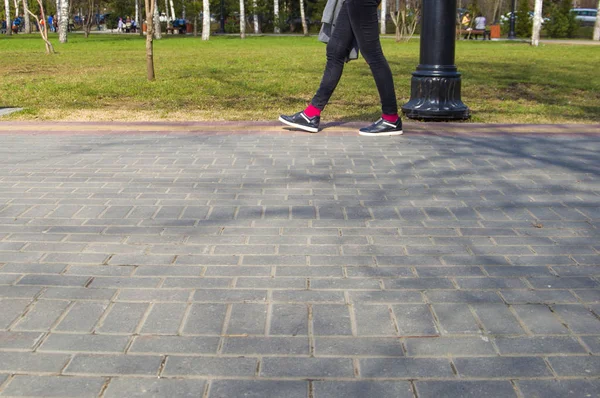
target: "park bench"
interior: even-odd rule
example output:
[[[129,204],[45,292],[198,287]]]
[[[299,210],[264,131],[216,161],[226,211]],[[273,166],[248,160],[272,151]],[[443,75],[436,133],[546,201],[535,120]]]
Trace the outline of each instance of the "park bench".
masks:
[[[477,40],[478,36],[481,35],[483,40],[487,39],[486,38],[491,41],[491,34],[490,30],[484,29],[472,29],[468,30],[465,29],[461,30],[457,30],[456,34],[458,38],[462,34],[465,40],[469,39],[473,39]]]

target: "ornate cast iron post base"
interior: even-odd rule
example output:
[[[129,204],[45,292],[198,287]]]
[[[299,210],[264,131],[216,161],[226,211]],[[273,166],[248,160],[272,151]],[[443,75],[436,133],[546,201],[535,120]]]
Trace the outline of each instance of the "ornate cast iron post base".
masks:
[[[402,110],[407,117],[412,119],[435,120],[462,120],[470,117],[469,108],[461,101],[461,78],[454,63],[455,57],[456,11],[456,0],[423,0],[423,9],[420,49],[420,63],[413,75],[411,85],[411,97],[408,103],[402,106]]]

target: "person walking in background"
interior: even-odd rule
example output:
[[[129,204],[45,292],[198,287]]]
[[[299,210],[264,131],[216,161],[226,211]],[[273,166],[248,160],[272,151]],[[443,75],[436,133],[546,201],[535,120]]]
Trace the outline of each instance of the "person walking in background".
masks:
[[[52,15],[49,15],[48,18],[48,26],[50,27],[50,31],[55,33],[53,17]]]
[[[359,135],[372,136],[389,136],[402,134],[402,123],[399,117],[393,78],[390,68],[381,48],[379,33],[378,8],[381,0],[328,0],[324,10],[322,19],[324,23],[319,37],[321,41],[328,41],[326,53],[327,60],[324,73],[319,88],[307,108],[293,115],[281,115],[278,120],[287,125],[306,131],[314,133],[319,132],[320,117],[321,113],[329,101],[341,77],[345,63],[350,59],[355,59],[360,51],[363,55],[370,68],[375,81],[381,102],[382,114],[378,120],[369,126],[359,130]]]
[[[118,33],[122,33],[123,31],[123,26],[124,26],[122,18],[119,18],[117,27],[117,31]]]

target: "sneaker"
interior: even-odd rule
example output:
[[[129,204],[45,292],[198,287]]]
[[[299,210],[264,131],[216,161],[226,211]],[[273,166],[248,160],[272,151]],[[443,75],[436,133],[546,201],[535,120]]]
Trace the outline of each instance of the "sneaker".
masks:
[[[290,126],[306,131],[316,133],[319,131],[320,116],[315,116],[312,118],[310,118],[302,111],[290,116],[282,115],[279,117],[279,121]]]
[[[386,121],[382,117],[375,122],[369,126],[359,130],[359,134],[363,136],[390,136],[399,135],[403,134],[402,127],[402,122],[400,118],[394,123]]]

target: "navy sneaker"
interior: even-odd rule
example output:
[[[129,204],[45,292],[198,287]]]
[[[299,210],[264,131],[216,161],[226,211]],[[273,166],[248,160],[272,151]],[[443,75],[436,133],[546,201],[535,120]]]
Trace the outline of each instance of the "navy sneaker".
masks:
[[[310,118],[302,111],[290,116],[282,115],[279,117],[279,121],[287,125],[306,131],[313,133],[317,133],[319,130],[320,116],[315,116],[312,118]]]
[[[359,134],[363,136],[390,136],[399,135],[403,134],[402,127],[402,122],[400,118],[394,123],[386,121],[382,117],[375,122],[369,126],[359,130]]]

